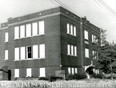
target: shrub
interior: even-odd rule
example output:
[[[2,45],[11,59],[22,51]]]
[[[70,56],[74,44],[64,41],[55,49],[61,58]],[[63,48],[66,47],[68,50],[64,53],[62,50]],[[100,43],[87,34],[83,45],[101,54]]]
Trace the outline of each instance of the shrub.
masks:
[[[51,82],[58,80],[63,80],[63,77],[61,77],[51,76],[49,79],[50,83]]]
[[[96,78],[103,79],[104,76],[101,74],[93,74],[92,77]]]
[[[45,77],[39,77],[38,80],[49,80],[49,78]]]
[[[86,79],[86,77],[87,79],[86,74],[82,73],[83,74],[76,74],[72,75],[71,73],[71,75],[67,75],[66,78],[66,80],[75,80]]]

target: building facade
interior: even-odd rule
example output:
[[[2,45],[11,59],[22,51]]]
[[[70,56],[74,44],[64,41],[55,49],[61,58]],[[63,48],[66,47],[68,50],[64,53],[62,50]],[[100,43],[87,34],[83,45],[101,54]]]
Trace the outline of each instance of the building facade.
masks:
[[[55,75],[55,71],[61,70],[65,70],[65,74],[74,74],[81,73],[84,71],[84,67],[89,65],[91,64],[95,64],[97,59],[97,48],[100,44],[100,29],[91,23],[85,18],[81,18],[73,13],[67,10],[62,7],[56,7],[58,8],[54,8],[47,10],[31,14],[19,17],[14,18],[10,18],[9,17],[8,22],[4,23],[1,24],[0,33],[0,61],[1,59],[0,65],[2,69],[2,66],[8,66],[12,73],[12,78],[17,77],[23,78],[26,77],[46,77]]]

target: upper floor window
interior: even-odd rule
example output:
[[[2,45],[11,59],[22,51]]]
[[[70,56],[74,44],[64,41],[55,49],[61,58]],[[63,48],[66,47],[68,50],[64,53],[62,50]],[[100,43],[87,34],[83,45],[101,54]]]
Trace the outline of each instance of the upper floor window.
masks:
[[[15,56],[15,60],[19,60],[19,48],[15,48],[15,54],[14,52]]]
[[[26,24],[26,37],[30,37],[31,35],[31,24]]]
[[[93,59],[97,59],[98,55],[97,51],[93,50],[92,53],[92,57]]]
[[[14,29],[14,39],[19,39],[19,26],[16,26]]]
[[[5,35],[5,42],[8,42],[8,32],[6,32]]]
[[[38,45],[34,45],[33,48],[33,57],[34,59],[38,58]]]
[[[84,30],[84,39],[88,40],[89,39],[88,35],[88,31],[86,30]]]
[[[29,46],[27,48],[27,59],[31,59],[32,57],[32,48],[33,47]]]
[[[44,21],[39,21],[39,35],[41,35],[45,34],[45,28]]]
[[[71,45],[68,44],[67,47],[67,55],[76,56],[77,56],[77,46]]]
[[[20,59],[23,60],[26,58],[25,53],[25,47],[20,47]]]
[[[85,58],[89,58],[89,49],[87,48],[85,48]]]
[[[70,28],[68,27],[70,27],[68,22],[67,24],[67,34],[70,34]]]
[[[45,44],[40,44],[39,51],[39,56],[40,54],[39,58],[45,58]]]
[[[28,24],[16,26],[14,28],[14,39],[25,38],[26,37],[30,37],[38,35],[44,35],[45,33],[45,22],[44,21],[40,21],[38,22],[28,23]]]
[[[97,36],[96,36],[92,34],[92,42],[94,43],[98,43],[98,39]]]
[[[75,36],[76,36],[76,26],[75,26],[71,24],[67,23],[67,34],[69,34]]]
[[[38,27],[37,22],[33,22],[35,23],[32,23],[32,35],[34,36],[38,35]]]
[[[5,60],[8,60],[8,50],[5,50]]]
[[[20,28],[20,38],[24,38],[25,36],[25,25],[21,25]]]

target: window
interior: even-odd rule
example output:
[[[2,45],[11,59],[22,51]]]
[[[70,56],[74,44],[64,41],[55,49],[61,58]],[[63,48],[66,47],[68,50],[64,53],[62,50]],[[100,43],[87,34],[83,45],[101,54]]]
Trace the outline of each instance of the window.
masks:
[[[76,67],[75,70],[75,74],[79,73],[78,72]]]
[[[74,56],[77,56],[77,47],[75,45],[74,50]]]
[[[70,55],[70,45],[67,45],[67,54]]]
[[[15,60],[19,60],[19,48],[15,48]]]
[[[45,68],[40,68],[39,73],[40,71],[40,77],[45,77],[46,76],[45,73]]]
[[[69,45],[68,43],[67,48],[67,55],[77,56],[77,47],[73,45]]]
[[[33,48],[33,58],[38,58],[38,45],[34,45]]]
[[[89,49],[86,48],[85,51],[85,57],[88,58],[89,58]]]
[[[19,69],[15,69],[14,72],[14,77],[19,77]]]
[[[5,50],[5,60],[8,60],[8,50]]]
[[[72,74],[74,74],[74,68],[72,68]]]
[[[23,26],[20,26],[20,38],[24,38],[25,36],[25,25],[21,25]]]
[[[88,40],[88,31],[86,30],[84,30],[84,39]]]
[[[71,34],[70,33],[69,29],[70,30],[69,26],[70,28],[69,23],[67,23],[67,34]]]
[[[19,26],[16,26],[14,29],[14,39],[19,39]]]
[[[39,24],[39,35],[43,35],[44,33],[45,28],[44,27],[44,21],[40,21]]]
[[[69,66],[68,70],[68,74],[71,74],[71,68]]]
[[[74,55],[74,49],[72,44],[71,47],[71,55]]]
[[[71,34],[72,36],[73,34],[73,25],[70,26]]]
[[[31,68],[27,68],[26,71],[26,77],[31,77],[32,75],[32,69]]]
[[[76,27],[74,25],[74,36],[76,36]]]
[[[23,60],[25,59],[25,47],[21,47],[20,50],[21,58],[20,56],[21,60]]]
[[[5,42],[8,42],[8,32],[6,32],[5,35]]]
[[[98,43],[98,39],[97,36],[96,36],[92,34],[92,42],[94,43]]]
[[[27,47],[27,59],[33,58],[32,57],[32,47],[28,46],[30,47]]]
[[[37,25],[38,27],[37,22],[33,23],[32,24],[32,35],[35,36],[38,34],[38,29]]]
[[[30,37],[31,35],[31,24],[26,24],[26,37]]]
[[[45,44],[40,44],[40,47],[39,50],[40,48],[39,52],[40,58],[45,58]]]
[[[76,26],[75,26],[71,24],[67,23],[67,34],[69,34],[75,36],[76,36]]]
[[[92,54],[93,59],[97,59],[98,55],[96,50],[95,52],[93,49]]]

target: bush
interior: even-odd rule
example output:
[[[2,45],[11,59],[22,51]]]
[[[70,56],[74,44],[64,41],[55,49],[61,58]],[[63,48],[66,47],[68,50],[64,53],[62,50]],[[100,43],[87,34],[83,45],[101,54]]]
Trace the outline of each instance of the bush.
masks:
[[[92,77],[96,78],[103,79],[104,76],[101,74],[93,74]]]
[[[66,76],[66,80],[75,80],[86,79],[86,77],[87,79],[86,74],[82,73],[83,74],[79,74],[69,75]]]
[[[49,79],[50,83],[51,82],[58,80],[63,80],[63,77],[61,77],[51,76]]]
[[[49,78],[45,77],[39,77],[38,80],[49,80]]]

